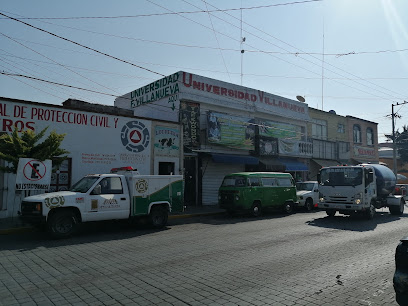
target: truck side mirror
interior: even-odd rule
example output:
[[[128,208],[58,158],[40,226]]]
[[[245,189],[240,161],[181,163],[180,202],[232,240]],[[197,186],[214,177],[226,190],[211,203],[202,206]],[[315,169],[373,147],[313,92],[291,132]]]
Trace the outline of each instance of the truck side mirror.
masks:
[[[97,184],[91,193],[93,195],[97,195],[101,194],[101,186],[99,183],[98,186]]]

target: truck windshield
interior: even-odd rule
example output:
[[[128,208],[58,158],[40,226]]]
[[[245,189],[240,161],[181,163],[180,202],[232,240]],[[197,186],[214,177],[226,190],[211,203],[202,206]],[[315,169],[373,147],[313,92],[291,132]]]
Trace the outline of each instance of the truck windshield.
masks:
[[[245,187],[246,185],[246,181],[245,177],[239,176],[232,176],[224,178],[223,182],[221,186],[224,187]]]
[[[313,191],[314,187],[314,183],[296,183],[296,188],[299,192],[301,190],[308,191]]]
[[[93,185],[99,178],[100,177],[92,176],[88,176],[84,177],[72,186],[71,191],[75,192],[86,193]]]
[[[363,176],[362,173],[362,168],[343,167],[341,168],[325,168],[320,171],[320,184],[327,186],[354,186],[361,185]]]

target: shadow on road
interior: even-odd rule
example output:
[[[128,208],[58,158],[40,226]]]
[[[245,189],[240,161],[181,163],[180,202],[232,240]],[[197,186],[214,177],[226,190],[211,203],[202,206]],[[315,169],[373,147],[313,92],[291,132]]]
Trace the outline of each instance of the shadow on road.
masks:
[[[169,230],[169,226],[159,230],[150,228],[152,227],[146,223],[141,223],[134,225],[130,225],[122,222],[112,221],[101,221],[97,222],[82,223],[76,234],[71,237],[64,239],[52,239],[46,231],[36,230],[34,229],[23,234],[4,235],[0,236],[0,251],[9,250],[18,250],[22,252],[29,250],[40,248],[52,248],[64,246],[85,244],[99,242],[127,239],[153,234],[162,231]]]
[[[351,231],[359,231],[361,232],[374,230],[378,224],[383,224],[391,222],[398,220],[402,218],[408,218],[408,215],[397,216],[389,214],[388,212],[377,212],[372,220],[367,220],[359,215],[353,215],[349,216],[339,215],[338,214],[333,217],[326,216],[326,217],[315,219],[305,223],[312,226],[322,227],[324,228],[337,229]]]

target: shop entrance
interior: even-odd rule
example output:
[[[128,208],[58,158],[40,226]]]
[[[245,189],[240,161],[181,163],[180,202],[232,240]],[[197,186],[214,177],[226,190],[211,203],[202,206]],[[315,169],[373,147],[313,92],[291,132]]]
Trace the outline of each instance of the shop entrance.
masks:
[[[184,196],[184,205],[189,206],[199,206],[198,199],[197,176],[197,157],[189,157],[185,156],[184,163],[185,170],[184,177],[185,181]]]

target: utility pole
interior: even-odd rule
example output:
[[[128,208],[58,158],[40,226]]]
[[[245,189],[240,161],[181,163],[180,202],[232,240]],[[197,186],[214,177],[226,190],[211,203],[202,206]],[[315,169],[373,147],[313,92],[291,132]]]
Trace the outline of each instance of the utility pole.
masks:
[[[408,101],[405,101],[401,103],[392,104],[392,128],[393,146],[393,171],[396,177],[397,177],[397,148],[396,144],[395,127],[395,117],[400,117],[400,116],[394,113],[394,106],[396,106],[406,104],[408,103]]]

